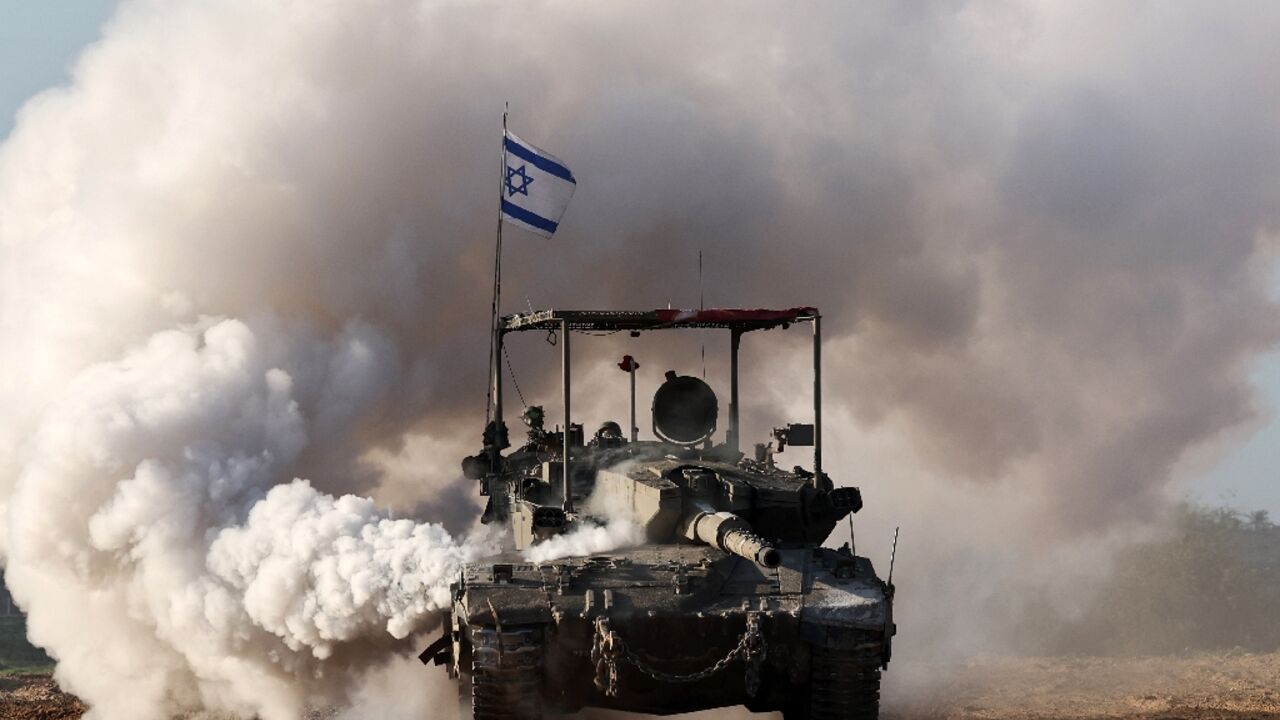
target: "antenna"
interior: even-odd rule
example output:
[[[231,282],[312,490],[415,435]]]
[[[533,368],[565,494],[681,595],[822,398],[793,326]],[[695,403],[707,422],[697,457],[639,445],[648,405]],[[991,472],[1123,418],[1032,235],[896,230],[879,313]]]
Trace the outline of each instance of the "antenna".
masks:
[[[501,300],[501,265],[503,241],[502,235],[503,223],[502,201],[506,179],[507,163],[506,145],[509,103],[504,101],[502,120],[503,139],[499,188],[499,210],[496,231],[496,240],[491,315],[489,355],[489,370],[490,376],[486,394],[486,427],[492,416],[501,426],[502,420],[500,358],[497,354],[497,346],[500,332],[499,323]]]
[[[705,310],[705,296],[703,282],[703,253],[700,248],[698,254],[698,273],[699,295],[699,310]],[[705,381],[706,375],[705,350],[705,332],[701,331],[699,333],[702,340],[701,351],[702,377]]]
[[[699,292],[700,297],[699,308],[700,310],[705,309],[705,299],[703,283],[703,253],[701,249],[698,252],[698,270]]]
[[[892,545],[890,566],[887,583],[891,588],[894,568],[896,557],[896,549],[898,541],[900,527],[895,527],[894,537]]]

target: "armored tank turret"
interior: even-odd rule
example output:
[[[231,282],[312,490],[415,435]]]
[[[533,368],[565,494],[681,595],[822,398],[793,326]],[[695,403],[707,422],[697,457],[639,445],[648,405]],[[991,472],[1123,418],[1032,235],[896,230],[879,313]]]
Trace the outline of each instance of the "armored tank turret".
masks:
[[[423,652],[422,660],[444,666],[459,682],[462,718],[529,720],[596,707],[662,715],[736,705],[760,712],[780,711],[787,720],[877,718],[880,674],[891,658],[893,588],[847,543],[839,549],[822,547],[836,526],[863,507],[858,488],[836,487],[822,468],[819,313],[811,307],[786,310],[721,310],[633,312],[545,311],[504,317],[496,337],[499,357],[504,334],[524,330],[556,331],[564,362],[562,427],[547,429],[541,406],[524,410],[528,441],[512,450],[503,419],[500,374],[493,372],[497,416],[484,431],[485,448],[462,465],[488,499],[484,521],[510,525],[515,551],[468,565],[453,588],[442,637]],[[716,441],[721,417],[718,395],[701,379],[668,371],[651,405],[653,440],[641,440],[635,421],[635,361],[629,355],[619,366],[633,375],[630,432],[609,420],[588,440],[570,412],[569,339],[574,332],[645,331],[676,328],[721,328],[730,330],[730,383],[726,433]],[[814,337],[814,422],[786,425],[746,455],[739,448],[738,350],[743,333],[811,324]],[[782,467],[777,455],[788,447],[813,448],[811,469]],[[600,552],[597,536],[610,540]]]

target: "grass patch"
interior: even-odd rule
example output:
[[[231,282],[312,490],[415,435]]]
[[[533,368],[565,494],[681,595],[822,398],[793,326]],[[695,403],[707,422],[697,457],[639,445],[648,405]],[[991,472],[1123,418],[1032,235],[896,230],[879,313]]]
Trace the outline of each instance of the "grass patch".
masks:
[[[21,616],[0,616],[0,676],[27,674],[51,674],[55,663],[40,649],[30,644],[27,638],[25,618]]]

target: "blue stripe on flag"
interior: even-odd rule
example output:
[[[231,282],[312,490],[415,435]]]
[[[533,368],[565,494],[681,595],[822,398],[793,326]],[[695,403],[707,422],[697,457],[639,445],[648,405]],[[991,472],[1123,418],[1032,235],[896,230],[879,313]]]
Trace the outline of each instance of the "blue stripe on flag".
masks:
[[[554,233],[558,227],[558,223],[552,221],[530,212],[511,203],[504,199],[502,202],[501,207],[503,213],[529,225],[543,230],[549,233]]]
[[[546,172],[576,184],[576,180],[568,168],[544,156],[539,155],[523,145],[513,141],[510,137],[505,137],[504,144],[506,151]]]

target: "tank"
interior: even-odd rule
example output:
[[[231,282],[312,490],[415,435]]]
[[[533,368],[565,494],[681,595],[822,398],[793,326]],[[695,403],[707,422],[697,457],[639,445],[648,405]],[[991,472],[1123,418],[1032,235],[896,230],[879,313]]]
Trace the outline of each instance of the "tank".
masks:
[[[503,334],[524,329],[557,330],[567,369],[573,331],[662,330],[683,327],[730,329],[731,383],[727,430],[719,439],[720,398],[699,378],[668,371],[651,404],[653,439],[641,440],[635,422],[635,360],[628,355],[618,366],[632,375],[630,431],[616,421],[604,421],[588,440],[576,422],[548,430],[541,406],[525,409],[526,442],[511,450],[501,408],[501,384],[495,371],[496,416],[484,430],[484,450],[462,462],[464,471],[488,498],[484,521],[510,525],[514,550],[467,566],[452,587],[452,606],[442,619],[445,633],[420,656],[457,678],[462,718],[531,720],[597,707],[661,716],[740,704],[754,712],[780,712],[788,720],[877,718],[881,672],[890,661],[894,590],[848,542],[836,550],[822,545],[863,503],[858,487],[837,487],[821,467],[820,316],[813,307],[787,310],[721,310],[636,312],[548,311],[504,317],[496,337],[500,349]],[[738,448],[738,347],[742,334],[808,322],[814,329],[814,422],[786,424],[747,455]],[[626,537],[618,549],[574,556],[574,547],[590,546],[588,533],[615,533],[620,526]],[[789,447],[813,447],[812,468],[784,468],[778,457]],[[570,418],[570,377],[564,373],[564,418]]]

